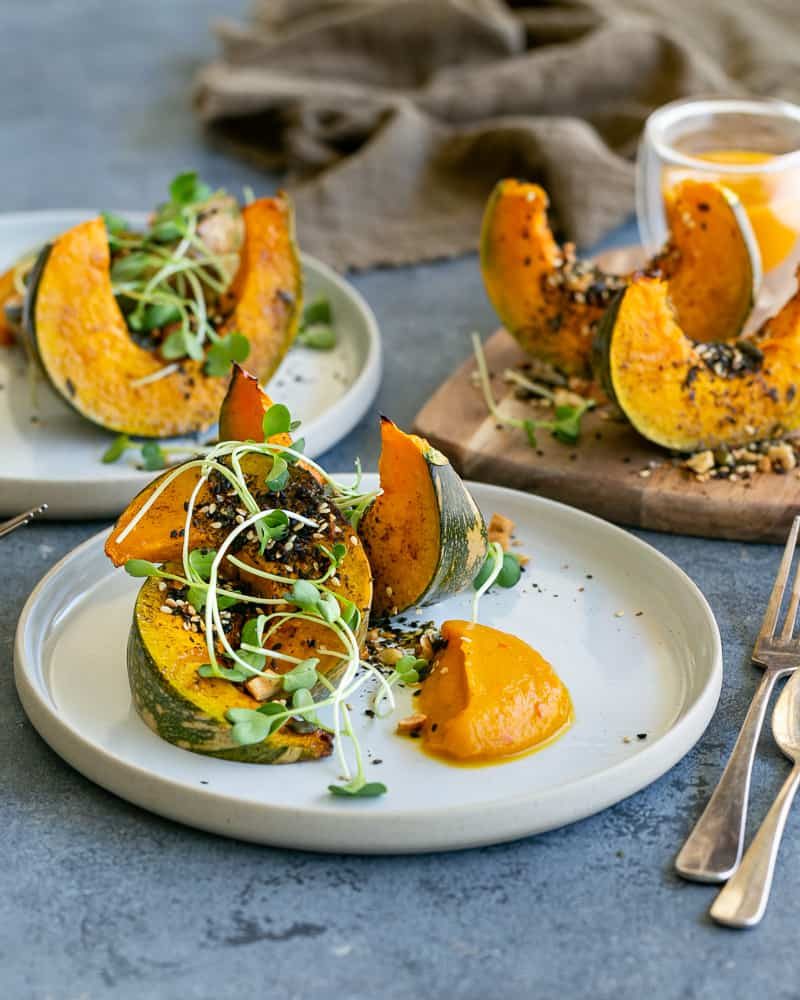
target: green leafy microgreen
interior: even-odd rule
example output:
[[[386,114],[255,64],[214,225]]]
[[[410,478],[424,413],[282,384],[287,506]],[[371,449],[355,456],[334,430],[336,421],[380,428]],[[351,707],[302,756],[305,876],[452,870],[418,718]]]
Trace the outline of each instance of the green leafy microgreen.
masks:
[[[502,557],[502,564],[493,582],[504,588],[513,588],[521,577],[521,566],[518,558],[511,553],[504,553]],[[473,581],[474,590],[479,590],[494,572],[497,564],[497,559],[494,551],[490,551],[481,569]]]
[[[136,578],[157,576],[161,573],[159,567],[147,560],[141,559],[128,559],[124,565],[125,572],[129,575]]]
[[[287,515],[283,509],[277,509],[269,513],[260,523],[264,525],[270,537],[276,540],[280,540],[284,538],[288,532],[290,523]]]
[[[266,478],[266,484],[269,489],[274,492],[278,492],[285,488],[289,478],[289,473],[286,461],[279,455],[274,455],[271,468]]]
[[[265,615],[260,615],[255,618],[249,619],[242,627],[240,641],[242,645],[261,646],[266,620]],[[266,662],[267,653],[258,653],[240,648],[238,654],[247,664],[257,670],[262,670]]]
[[[362,779],[361,782],[355,780],[345,785],[329,785],[328,788],[330,793],[337,796],[356,797],[377,797],[386,793],[388,788],[382,783],[378,782],[367,782]]]
[[[166,456],[158,441],[150,440],[143,443],[141,447],[141,456],[143,468],[148,471],[154,471],[162,469],[166,466]]]
[[[149,233],[149,237],[153,240],[159,243],[169,243],[179,239],[184,235],[185,228],[173,219],[163,217],[151,226]]]
[[[200,548],[189,551],[188,561],[190,569],[196,574],[198,578],[206,582],[208,582],[213,562],[217,555],[217,549]]]
[[[291,701],[292,708],[308,717],[312,715],[308,710],[314,706],[314,699],[307,687],[299,687],[294,690]]]
[[[341,607],[341,619],[353,632],[357,632],[361,621],[361,614],[355,603],[342,596],[340,594],[337,598]]]
[[[118,236],[126,231],[127,227],[126,220],[119,215],[111,212],[103,212],[102,214],[107,232],[110,237]]]
[[[232,362],[242,362],[248,357],[250,350],[250,344],[248,340],[243,334],[234,331],[222,337],[212,344],[206,355],[205,374],[214,377],[220,377],[229,374]]]
[[[297,336],[297,342],[311,349],[318,350],[331,350],[337,345],[337,337],[333,327],[321,324],[316,324],[300,330]]]
[[[290,671],[283,675],[283,690],[290,694],[300,690],[312,688],[317,682],[318,676],[316,668],[319,662],[318,658],[310,658],[300,662]]]
[[[146,307],[144,311],[144,316],[141,328],[146,331],[150,331],[162,327],[180,320],[181,316],[180,310],[176,304],[153,304]]]
[[[329,300],[325,298],[318,298],[304,307],[302,318],[301,327],[308,327],[320,324],[329,325],[332,323],[333,319],[332,309]]]
[[[186,595],[186,600],[198,611],[202,610],[205,605],[207,598],[207,588],[195,585],[188,588]],[[223,597],[218,597],[218,603],[221,609]]]
[[[212,194],[210,187],[201,181],[195,171],[187,171],[176,176],[170,184],[169,189],[170,198],[173,204],[182,206],[197,202],[206,201]]]
[[[579,441],[581,418],[596,405],[594,399],[587,399],[578,405],[566,404],[555,404],[555,394],[544,387],[533,384],[520,375],[516,380],[536,390],[536,394],[550,400],[554,405],[554,417],[550,420],[537,420],[510,417],[499,409],[493,395],[489,373],[479,335],[474,332],[472,340],[481,388],[487,408],[492,416],[498,423],[524,431],[531,447],[537,447],[536,430],[549,430],[555,438],[563,443],[574,445]],[[517,373],[507,372],[508,375]]]
[[[216,668],[209,664],[203,664],[198,669],[198,673],[201,677],[208,678],[214,677],[224,679],[233,682],[240,682],[248,679],[254,675],[237,665],[231,668],[227,668],[218,666]]]
[[[295,465],[300,459],[298,455],[285,451],[286,452],[281,452],[280,457],[289,465]],[[292,442],[292,452],[304,453],[305,445],[305,438],[299,438]]]
[[[426,660],[409,655],[401,658],[395,665],[395,670],[401,682],[407,684],[414,684],[419,682],[422,673],[427,673],[430,664]]]
[[[321,596],[317,606],[318,613],[329,623],[333,623],[341,618],[341,609],[337,599],[332,593],[328,593]]]
[[[290,412],[286,406],[282,404],[274,404],[268,408],[263,417],[262,426],[265,441],[279,434],[289,433],[292,424]]]
[[[231,736],[238,745],[249,745],[259,743],[269,737],[276,727],[276,720],[270,717],[284,712],[284,707],[268,702],[258,710],[246,709],[229,709],[226,713],[227,720],[233,724]]]
[[[157,260],[152,254],[145,251],[134,251],[124,256],[118,257],[113,263],[110,270],[111,283],[128,283],[141,278],[157,266]]]
[[[586,400],[582,405],[560,405],[555,407],[551,430],[554,437],[567,444],[575,444],[579,441],[581,419],[586,412],[594,406],[594,400]]]
[[[187,356],[196,361],[201,361],[204,357],[202,345],[196,336],[186,330],[182,329],[171,332],[161,345],[161,354],[167,360],[175,360]]]
[[[493,555],[489,553],[479,571],[473,581],[473,586],[475,590],[480,589],[489,577],[495,566],[495,560]]]
[[[496,583],[503,588],[512,588],[519,582],[521,575],[521,565],[517,557],[510,553],[504,553],[502,566],[496,578]]]
[[[124,434],[119,434],[112,442],[103,454],[101,459],[103,463],[108,464],[116,462],[132,445],[128,436]]]
[[[315,612],[320,599],[320,593],[317,587],[312,583],[306,580],[300,579],[293,582],[292,590],[285,595],[285,599],[290,603],[305,611]]]
[[[266,702],[265,704],[261,705],[257,711],[260,714],[268,716],[275,716],[283,714],[287,714],[285,707],[282,703],[276,702]],[[273,726],[276,726],[277,720],[273,719]]]

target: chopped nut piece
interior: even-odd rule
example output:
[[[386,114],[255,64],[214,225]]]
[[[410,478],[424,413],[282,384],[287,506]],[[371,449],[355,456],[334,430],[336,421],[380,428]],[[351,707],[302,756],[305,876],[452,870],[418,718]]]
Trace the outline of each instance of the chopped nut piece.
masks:
[[[586,403],[586,398],[578,394],[565,389],[558,388],[554,390],[553,401],[556,406],[564,406],[583,407]]]
[[[685,463],[686,466],[699,475],[709,472],[714,466],[714,456],[712,450],[706,450],[691,456]]]
[[[434,651],[432,640],[432,635],[430,632],[426,632],[421,636],[418,649],[420,658],[430,661],[433,657]]]
[[[417,734],[421,731],[427,720],[427,716],[421,713],[415,713],[400,720],[397,725],[396,732],[403,735]]]
[[[512,542],[512,536],[514,528],[514,522],[510,519],[499,513],[494,513],[488,525],[488,539],[490,543],[499,542],[505,552],[507,551]]]
[[[769,447],[768,456],[772,463],[773,470],[777,472],[787,472],[794,468],[797,464],[794,452],[790,445],[786,443],[783,443]]]
[[[772,472],[772,463],[770,459],[767,455],[763,455],[759,458],[758,465],[758,471],[764,473],[768,473]]]
[[[379,651],[379,659],[384,665],[393,666],[403,657],[403,651],[395,647],[385,647]]]
[[[244,686],[250,695],[258,701],[266,701],[282,690],[282,680],[278,677],[255,676],[245,682]]]

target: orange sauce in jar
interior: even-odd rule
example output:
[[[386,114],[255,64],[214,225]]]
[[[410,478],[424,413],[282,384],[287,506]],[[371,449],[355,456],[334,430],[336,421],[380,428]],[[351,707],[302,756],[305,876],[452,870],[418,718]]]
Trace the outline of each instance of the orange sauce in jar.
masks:
[[[781,265],[795,249],[800,238],[800,167],[772,172],[757,169],[775,159],[774,154],[744,149],[721,149],[690,154],[696,159],[718,164],[723,168],[717,176],[709,176],[709,172],[703,172],[702,177],[707,180],[714,180],[724,185],[738,196],[748,216],[761,253],[764,274]],[[689,176],[702,176],[686,168],[673,168],[668,170],[666,180],[669,185]],[[728,172],[723,169],[727,165],[753,165],[753,172]]]

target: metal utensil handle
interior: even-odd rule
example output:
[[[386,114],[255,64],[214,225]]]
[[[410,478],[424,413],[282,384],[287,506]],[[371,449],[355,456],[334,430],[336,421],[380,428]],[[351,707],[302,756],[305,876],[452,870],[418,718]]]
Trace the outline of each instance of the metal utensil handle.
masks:
[[[706,882],[722,882],[728,879],[736,869],[742,856],[747,808],[753,760],[770,696],[779,673],[767,668],[754,695],[730,757],[721,778],[704,811],[686,841],[675,862],[678,873],[687,879]]]
[[[777,857],[786,821],[800,781],[800,764],[796,764],[777,796],[757,833],[736,873],[718,895],[709,913],[714,920],[728,926],[741,928],[754,926],[762,919],[768,902]]]

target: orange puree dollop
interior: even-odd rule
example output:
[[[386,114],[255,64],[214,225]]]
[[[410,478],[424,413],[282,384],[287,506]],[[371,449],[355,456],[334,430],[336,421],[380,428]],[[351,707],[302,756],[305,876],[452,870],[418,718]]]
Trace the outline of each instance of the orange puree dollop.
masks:
[[[435,656],[431,670],[418,699],[419,711],[427,717],[422,732],[425,749],[431,753],[464,762],[485,762],[521,753],[550,740],[572,721],[572,705],[570,695],[550,664],[533,648],[515,636],[484,625],[455,620],[443,623],[441,631],[447,645]]]

